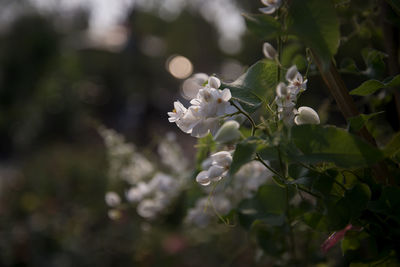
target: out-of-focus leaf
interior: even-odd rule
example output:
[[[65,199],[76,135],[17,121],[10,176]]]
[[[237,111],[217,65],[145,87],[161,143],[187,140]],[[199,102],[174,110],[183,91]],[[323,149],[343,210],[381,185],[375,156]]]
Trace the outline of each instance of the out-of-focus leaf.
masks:
[[[393,9],[397,14],[399,17],[400,15],[400,0],[386,0],[386,1]]]
[[[383,151],[386,157],[391,157],[395,155],[400,149],[400,132],[397,133],[397,134],[393,136],[393,137],[389,142],[384,148]]]
[[[386,66],[384,60],[387,56],[386,54],[380,51],[374,49],[366,48],[361,51],[363,52],[362,53],[363,59],[367,67],[367,69],[362,73],[364,74],[371,78],[376,79],[381,79],[384,77]]]
[[[277,73],[277,66],[275,62],[268,60],[261,60],[252,65],[249,69],[234,82],[228,84],[224,83],[221,85],[221,89],[226,88],[230,88],[232,95],[232,100],[239,102],[246,111],[252,113],[262,104],[263,100],[272,101],[277,83],[276,81]]]
[[[264,39],[271,39],[276,37],[281,31],[281,24],[275,19],[271,16],[263,14],[244,14],[245,21],[248,29],[253,33]]]
[[[229,171],[230,175],[232,175],[236,173],[240,168],[240,167],[249,162],[253,160],[256,149],[259,142],[257,138],[253,137],[251,137],[237,144],[233,157],[232,163]]]
[[[336,53],[339,43],[340,36],[339,27],[339,22],[335,13],[335,9],[331,1],[327,0],[323,1],[319,0],[294,0],[290,2],[289,13],[289,26],[288,28],[289,32],[294,34],[304,41],[305,44],[315,51],[315,53],[321,58],[325,70],[328,69],[332,56]]]
[[[374,93],[378,90],[382,88],[393,87],[400,86],[400,75],[398,75],[394,77],[394,78],[387,82],[381,82],[377,80],[369,80],[363,83],[358,87],[349,92],[352,95],[366,96]]]
[[[367,166],[375,163],[383,159],[383,153],[378,149],[365,142],[357,136],[353,135],[342,129],[332,126],[328,126],[324,127],[319,125],[300,125],[292,128],[292,140],[304,155],[291,155],[297,159],[297,160],[308,163],[329,162],[334,162],[337,166],[346,168]]]
[[[380,112],[379,112],[368,114],[361,114],[357,116],[349,118],[348,120],[350,125],[350,129],[355,132],[357,132],[362,129],[367,122],[369,120],[373,117],[375,116],[383,113],[383,111]]]
[[[202,138],[199,138],[197,143],[196,146],[197,150],[196,157],[196,167],[197,169],[201,169],[201,165],[202,163],[207,157],[210,151],[212,151],[215,146],[215,142],[211,134],[208,134],[208,135]]]

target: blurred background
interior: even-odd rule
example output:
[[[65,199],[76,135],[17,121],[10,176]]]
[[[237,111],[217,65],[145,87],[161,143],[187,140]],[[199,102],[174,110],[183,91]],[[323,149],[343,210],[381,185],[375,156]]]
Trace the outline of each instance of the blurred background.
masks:
[[[195,165],[196,139],[180,131],[175,124],[169,123],[167,113],[173,109],[173,102],[178,99],[187,106],[187,101],[181,95],[183,81],[195,73],[215,74],[226,82],[233,81],[245,71],[247,67],[263,57],[261,49],[264,40],[247,32],[242,13],[257,13],[262,4],[257,0],[0,0],[0,266],[271,266],[267,253],[278,254],[277,267],[285,256],[285,251],[275,241],[286,237],[265,235],[258,245],[251,233],[236,227],[221,225],[211,227],[186,229],[181,225],[187,207],[193,206],[199,190],[191,174],[187,177],[195,189],[186,190],[179,198],[176,210],[162,219],[149,223],[133,213],[115,220],[110,219],[104,197],[110,187],[108,151],[98,130],[101,125],[119,132],[143,154],[157,153],[157,142],[173,131],[193,171]],[[336,57],[348,89],[356,88],[367,76],[381,80],[385,77],[384,54],[375,50],[384,51],[382,35],[376,28],[380,19],[373,8],[375,1],[339,1],[351,6],[352,13],[345,7],[336,9],[341,16],[343,41]],[[307,93],[298,103],[317,109],[323,123],[328,122],[341,126],[346,124],[312,65],[310,71]],[[368,113],[384,109],[391,125],[382,123],[373,130],[374,135],[386,136],[399,126],[390,119],[396,111],[390,95],[380,95],[371,111],[364,102],[359,105],[360,112]],[[304,46],[295,40],[289,38],[282,56],[282,63],[286,68],[295,63],[303,74],[307,63]],[[317,246],[310,248],[310,262],[325,262],[329,267],[330,260],[321,255]],[[336,264],[341,261],[340,250],[336,248],[331,257]],[[322,239],[316,241],[316,246],[322,244]],[[365,69],[360,76],[358,68]]]
[[[257,251],[245,241],[246,235],[239,229],[226,227],[200,242],[188,241],[186,235],[180,232],[178,222],[162,222],[152,231],[145,233],[142,219],[136,218],[114,222],[108,218],[104,195],[107,190],[107,171],[108,165],[104,143],[97,130],[99,124],[114,129],[140,148],[148,147],[157,138],[169,131],[175,131],[189,161],[194,162],[194,149],[195,139],[180,132],[174,124],[169,124],[167,113],[176,99],[182,100],[180,89],[183,81],[194,73],[201,72],[217,75],[227,81],[232,81],[242,73],[246,67],[262,57],[262,40],[247,34],[242,12],[256,12],[260,5],[259,1],[209,0],[0,0],[0,266],[220,266],[224,264],[246,265],[254,261]]]

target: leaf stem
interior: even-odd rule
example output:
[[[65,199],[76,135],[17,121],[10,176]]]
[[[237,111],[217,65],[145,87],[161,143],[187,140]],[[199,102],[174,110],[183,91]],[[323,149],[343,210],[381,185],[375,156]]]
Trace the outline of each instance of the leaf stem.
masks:
[[[257,127],[254,121],[248,113],[243,110],[236,104],[232,101],[231,100],[232,105],[236,108],[237,108],[239,112],[243,114],[250,122],[252,126],[252,131],[251,136],[254,136],[255,134],[255,130],[256,132]]]

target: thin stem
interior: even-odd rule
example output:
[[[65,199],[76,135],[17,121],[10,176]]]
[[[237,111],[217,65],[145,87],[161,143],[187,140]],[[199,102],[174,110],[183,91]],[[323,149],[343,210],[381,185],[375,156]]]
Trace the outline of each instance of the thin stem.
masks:
[[[256,155],[256,159],[261,163],[269,170],[280,178],[283,179],[283,178],[279,172],[278,172],[272,168],[267,164],[265,162],[257,152]]]
[[[252,126],[252,131],[251,135],[254,136],[255,134],[255,130],[256,132],[257,127],[254,121],[248,113],[244,111],[236,104],[233,101],[231,102],[233,106],[239,110],[239,112],[243,114],[250,122]]]
[[[295,244],[293,231],[291,223],[290,209],[289,200],[289,189],[287,185],[286,187],[286,214],[288,222],[289,232],[290,246],[294,262],[295,260],[296,262],[296,257]]]

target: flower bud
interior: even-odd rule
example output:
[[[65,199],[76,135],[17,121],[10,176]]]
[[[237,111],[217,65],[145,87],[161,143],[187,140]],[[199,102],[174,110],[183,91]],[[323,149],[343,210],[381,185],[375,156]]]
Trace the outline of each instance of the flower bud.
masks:
[[[298,109],[298,113],[294,120],[294,121],[297,125],[308,124],[319,124],[320,122],[319,116],[318,115],[316,111],[309,107],[307,107],[303,106]]]
[[[274,60],[277,55],[277,51],[275,49],[270,43],[266,42],[263,45],[263,53],[265,57],[269,59]]]
[[[208,83],[209,87],[216,89],[218,89],[221,85],[221,83],[219,79],[215,77],[213,77],[213,76],[209,78]]]
[[[239,128],[240,126],[238,122],[231,120],[226,122],[225,122],[217,132],[215,136],[214,135],[214,140],[220,143],[228,143],[236,140],[240,138],[240,133]]]

